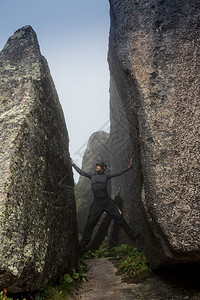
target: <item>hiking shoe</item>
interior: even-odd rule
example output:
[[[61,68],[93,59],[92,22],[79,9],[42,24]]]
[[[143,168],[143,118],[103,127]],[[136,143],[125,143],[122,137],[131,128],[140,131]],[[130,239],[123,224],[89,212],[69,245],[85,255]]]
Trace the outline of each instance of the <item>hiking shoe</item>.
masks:
[[[81,241],[80,246],[80,248],[86,248],[86,245],[87,247],[89,243],[85,241]]]
[[[87,252],[88,250],[88,244],[90,243],[83,241],[82,241],[79,246],[80,254],[83,254]]]
[[[135,241],[139,238],[140,234],[141,233],[134,234],[133,231],[130,231],[128,235],[131,239],[133,241]]]

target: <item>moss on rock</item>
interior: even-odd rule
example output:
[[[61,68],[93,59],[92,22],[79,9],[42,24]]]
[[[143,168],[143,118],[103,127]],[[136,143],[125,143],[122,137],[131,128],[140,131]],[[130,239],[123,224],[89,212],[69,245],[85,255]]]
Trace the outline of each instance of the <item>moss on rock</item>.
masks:
[[[69,157],[68,142],[68,135],[62,110],[46,60],[40,52],[36,34],[30,26],[25,26],[14,34],[9,40],[0,54],[0,74],[2,79],[0,87],[0,129],[1,133],[0,154],[0,167],[1,171],[0,184],[0,239],[1,243],[0,254],[0,289],[5,288],[11,293],[41,290],[51,281],[56,279],[63,273],[69,270],[76,262],[78,257],[75,198],[74,193],[73,177]]]

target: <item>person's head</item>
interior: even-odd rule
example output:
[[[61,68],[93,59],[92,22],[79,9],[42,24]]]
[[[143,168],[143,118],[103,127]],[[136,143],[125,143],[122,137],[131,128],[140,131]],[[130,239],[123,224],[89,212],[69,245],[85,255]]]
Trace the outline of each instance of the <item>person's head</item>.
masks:
[[[103,162],[99,163],[96,163],[96,166],[95,171],[99,173],[104,173],[104,172],[107,168],[106,164]]]

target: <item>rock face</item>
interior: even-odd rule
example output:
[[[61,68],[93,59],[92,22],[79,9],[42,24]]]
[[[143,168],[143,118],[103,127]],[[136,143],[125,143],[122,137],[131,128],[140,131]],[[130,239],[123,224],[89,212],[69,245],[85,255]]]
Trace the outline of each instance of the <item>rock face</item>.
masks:
[[[93,133],[89,139],[86,150],[85,150],[82,163],[82,169],[86,172],[91,172],[95,170],[96,163],[104,161],[107,165],[109,169],[110,165],[109,142],[109,134],[103,131],[100,131]],[[78,232],[82,235],[86,223],[89,210],[91,204],[93,199],[93,194],[91,190],[90,180],[86,177],[80,176],[79,180],[77,184],[77,189],[80,199],[78,202],[77,212]]]
[[[122,167],[127,159],[127,154],[132,155],[135,163],[131,177],[117,182],[111,187],[114,194],[118,188],[122,198],[127,198],[124,202],[124,209],[134,229],[140,231],[142,235],[141,243],[153,267],[186,262],[200,261],[200,247],[199,243],[200,227],[200,208],[198,199],[199,187],[199,101],[200,86],[199,77],[200,55],[200,5],[198,0],[157,1],[153,0],[144,1],[130,0],[110,0],[111,12],[111,24],[109,48],[109,61],[111,77],[111,134],[112,170]]]
[[[0,182],[0,290],[7,288],[9,292],[35,291],[43,289],[51,281],[70,269],[76,263],[78,255],[77,250],[78,249],[75,202],[73,186],[73,177],[69,160],[68,141],[68,136],[63,114],[47,63],[45,59],[40,52],[36,34],[30,26],[25,26],[10,37],[0,55],[0,74],[1,78],[0,89],[0,167],[1,173]]]

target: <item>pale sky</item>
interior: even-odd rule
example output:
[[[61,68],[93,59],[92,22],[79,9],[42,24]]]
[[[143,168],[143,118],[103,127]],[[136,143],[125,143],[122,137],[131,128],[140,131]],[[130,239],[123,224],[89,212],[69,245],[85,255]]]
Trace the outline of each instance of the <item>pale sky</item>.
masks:
[[[55,84],[64,113],[70,140],[70,153],[74,160],[80,167],[83,152],[89,137],[94,131],[102,130],[109,131],[109,75],[107,59],[109,26],[109,5],[108,0],[1,0],[0,21],[0,51],[3,48],[8,38],[18,29],[26,25],[31,25],[37,35],[42,55],[46,57]],[[77,181],[77,174],[75,178]]]

